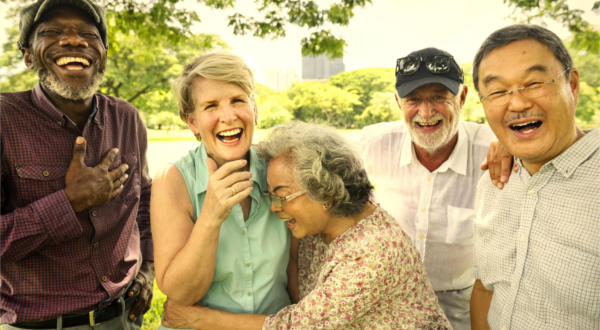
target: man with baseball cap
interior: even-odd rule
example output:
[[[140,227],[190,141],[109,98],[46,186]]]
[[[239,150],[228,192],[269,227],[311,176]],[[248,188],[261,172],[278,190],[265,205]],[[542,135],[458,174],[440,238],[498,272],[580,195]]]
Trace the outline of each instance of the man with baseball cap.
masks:
[[[152,236],[150,230],[149,207],[151,183],[146,158],[147,140],[145,127],[136,108],[125,101],[96,93],[105,73],[108,43],[105,9],[89,0],[40,0],[20,10],[20,35],[18,43],[28,68],[38,71],[39,82],[34,89],[16,93],[2,93],[1,150],[1,230],[0,323],[4,324],[3,329],[139,329],[151,302],[154,276]]]
[[[474,281],[471,275],[473,248],[473,227],[475,195],[478,181],[484,172],[480,167],[481,161],[486,157],[490,143],[496,139],[490,128],[484,125],[461,121],[460,116],[461,109],[465,102],[468,89],[463,83],[463,74],[459,66],[449,53],[435,48],[424,48],[397,60],[396,73],[396,100],[403,114],[404,121],[377,124],[364,128],[357,143],[368,173],[376,185],[376,196],[381,205],[393,215],[414,242],[426,267],[429,279],[438,297],[440,305],[445,312],[454,329],[470,329],[469,302]]]

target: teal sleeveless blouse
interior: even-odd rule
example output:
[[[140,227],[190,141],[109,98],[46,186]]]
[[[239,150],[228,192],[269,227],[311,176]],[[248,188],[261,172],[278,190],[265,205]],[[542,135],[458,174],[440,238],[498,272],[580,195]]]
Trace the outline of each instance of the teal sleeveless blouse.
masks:
[[[261,192],[267,190],[266,174],[267,164],[257,153],[255,147],[250,148],[250,168],[253,184],[251,212],[248,220],[244,221],[241,205],[235,205],[226,220],[221,226],[213,281],[204,297],[200,301],[203,306],[236,313],[275,314],[284,307],[291,304],[287,289],[287,268],[289,256],[290,232],[283,221],[270,211],[270,199]],[[195,222],[198,217],[204,202],[208,180],[208,170],[204,159],[208,157],[203,143],[173,164],[181,171],[193,204]],[[162,326],[158,329],[169,329]]]

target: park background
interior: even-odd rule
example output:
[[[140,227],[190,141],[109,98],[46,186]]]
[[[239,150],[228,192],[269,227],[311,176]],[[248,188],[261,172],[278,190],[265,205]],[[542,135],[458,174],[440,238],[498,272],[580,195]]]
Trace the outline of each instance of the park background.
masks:
[[[256,0],[95,0],[106,6],[109,32],[108,68],[99,92],[127,100],[138,108],[148,128],[148,158],[151,177],[160,168],[175,161],[199,143],[179,118],[171,90],[171,83],[181,71],[183,65],[195,56],[208,52],[224,50],[240,55],[253,70],[259,84],[256,99],[259,111],[259,129],[255,132],[254,143],[263,140],[269,127],[294,119],[332,125],[348,138],[353,139],[362,127],[379,122],[401,120],[402,116],[394,99],[394,61],[417,49],[433,46],[450,52],[462,67],[470,93],[461,114],[462,120],[485,123],[485,116],[472,82],[472,58],[482,41],[496,29],[518,22],[526,22],[544,25],[556,33],[568,46],[581,78],[580,99],[576,115],[578,125],[583,128],[600,127],[600,60],[599,55],[600,1],[586,0],[428,0],[416,1],[394,0]],[[33,0],[0,0],[0,41],[2,48],[0,55],[0,92],[30,90],[37,82],[36,71],[26,70],[16,43],[18,32],[16,9]],[[323,53],[332,59],[343,54],[346,71],[320,82],[293,83],[288,89],[278,92],[264,86],[264,67],[294,67],[301,73],[302,55],[318,55]],[[146,314],[143,330],[152,330],[158,327],[165,297],[155,285],[152,309]]]

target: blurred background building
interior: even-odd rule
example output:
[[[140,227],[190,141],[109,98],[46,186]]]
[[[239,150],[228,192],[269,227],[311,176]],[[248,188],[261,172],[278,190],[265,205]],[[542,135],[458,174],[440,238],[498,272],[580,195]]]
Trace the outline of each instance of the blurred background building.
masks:
[[[336,58],[332,60],[329,60],[326,55],[322,54],[315,57],[311,56],[302,56],[302,81],[327,81],[328,78],[341,72],[345,72],[345,66],[343,62],[343,57]]]
[[[296,72],[296,68],[271,67],[267,67],[264,71],[264,84],[274,90],[278,92],[288,88],[293,82],[299,82],[299,77]]]

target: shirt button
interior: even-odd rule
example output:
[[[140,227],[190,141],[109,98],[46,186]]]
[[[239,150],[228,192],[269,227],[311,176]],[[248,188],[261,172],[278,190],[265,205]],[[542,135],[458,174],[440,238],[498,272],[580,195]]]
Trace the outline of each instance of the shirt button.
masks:
[[[534,195],[535,193],[536,192],[532,189],[533,190],[529,190],[528,193],[530,195]]]
[[[92,211],[92,216],[94,216],[94,218],[97,214],[97,212],[96,211]]]
[[[250,296],[252,296],[253,292],[252,294],[252,291],[247,291],[247,295]]]
[[[509,329],[505,326],[503,326],[502,325],[501,330],[507,330]]]
[[[42,172],[43,176],[48,177],[49,176],[49,172],[48,171],[44,171]]]
[[[93,247],[96,248],[99,246],[98,242],[94,243]]]
[[[423,239],[425,237],[423,235],[419,235],[419,239]]]
[[[528,241],[527,240],[527,236],[521,236],[521,240],[524,242]]]
[[[100,121],[96,118],[94,118],[94,122],[97,123]]]
[[[246,230],[242,229],[244,230],[241,230],[241,234],[244,235],[246,234]]]
[[[431,181],[431,177],[427,177],[427,181]]]
[[[251,263],[250,262],[246,262],[245,266],[246,264],[246,267],[250,267],[251,265]]]
[[[57,122],[57,123],[58,126],[62,126],[62,123],[61,122]]]
[[[426,210],[425,209],[421,209],[421,212],[424,213],[425,213]]]
[[[107,277],[105,276],[103,276],[102,279],[102,281],[106,282],[107,281]]]
[[[517,283],[513,282],[512,285],[513,288],[517,288]]]

